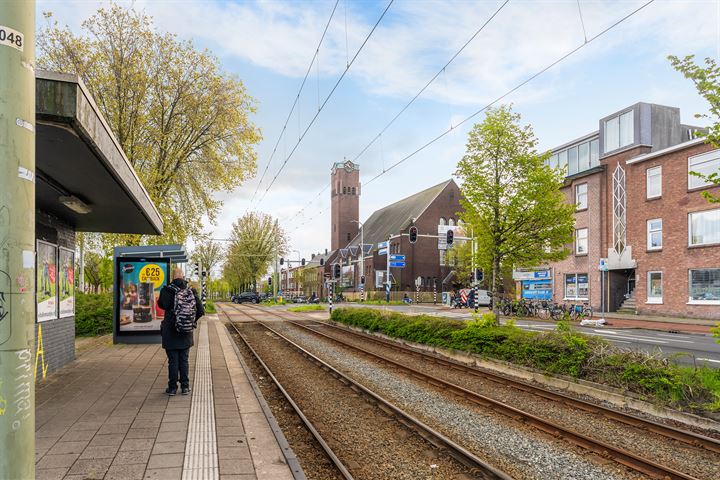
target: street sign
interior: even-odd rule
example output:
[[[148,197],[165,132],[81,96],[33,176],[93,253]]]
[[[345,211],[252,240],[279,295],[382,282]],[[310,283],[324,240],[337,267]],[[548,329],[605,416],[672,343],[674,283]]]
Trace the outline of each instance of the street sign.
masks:
[[[396,262],[390,262],[390,264],[389,264],[391,268],[403,268],[406,266],[406,262],[402,261],[398,261]]]
[[[416,287],[420,287],[422,284],[423,279],[422,278],[421,276],[418,276],[415,281],[415,283]]]
[[[387,255],[388,253],[388,249],[386,248],[381,248],[383,249],[379,249],[378,252],[379,255]]]
[[[386,241],[378,243],[378,248],[381,249],[386,249],[388,247],[388,243],[389,242]]]
[[[390,261],[405,261],[405,255],[397,254],[394,254],[390,255]]]
[[[607,271],[609,270],[608,261],[606,258],[601,258],[598,266],[598,270],[603,271]]]

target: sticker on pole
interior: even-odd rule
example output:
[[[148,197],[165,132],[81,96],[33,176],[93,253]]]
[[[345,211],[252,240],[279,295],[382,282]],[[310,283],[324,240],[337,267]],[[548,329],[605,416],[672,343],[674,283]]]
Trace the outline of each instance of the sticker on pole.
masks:
[[[16,49],[22,52],[24,49],[24,40],[25,38],[23,34],[11,28],[1,25],[0,26],[0,45],[8,46]]]

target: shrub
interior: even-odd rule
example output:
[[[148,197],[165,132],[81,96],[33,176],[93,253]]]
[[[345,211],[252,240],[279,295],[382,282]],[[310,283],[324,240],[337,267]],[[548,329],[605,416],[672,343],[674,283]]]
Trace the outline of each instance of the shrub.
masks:
[[[207,300],[205,306],[205,310],[206,314],[210,314],[218,312],[217,311],[214,302],[210,300]]]
[[[78,293],[75,298],[76,306],[75,318],[76,336],[97,336],[112,333],[113,329],[112,321],[113,315],[113,301],[111,293],[90,294]]]
[[[324,311],[325,307],[322,305],[317,304],[314,304],[310,305],[304,305],[292,307],[288,308],[287,310],[291,312],[295,312],[318,311]]]

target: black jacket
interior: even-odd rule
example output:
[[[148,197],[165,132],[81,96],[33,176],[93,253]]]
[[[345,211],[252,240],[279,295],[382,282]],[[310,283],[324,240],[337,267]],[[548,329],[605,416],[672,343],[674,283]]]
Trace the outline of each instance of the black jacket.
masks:
[[[162,347],[167,350],[182,349],[190,348],[193,344],[193,332],[183,333],[178,332],[175,328],[175,316],[173,311],[175,298],[175,291],[167,285],[161,289],[158,301],[159,307],[165,311],[163,320],[161,324]],[[203,306],[196,291],[192,288],[196,303],[196,320],[205,314]],[[187,288],[187,282],[182,279],[175,279],[170,283],[182,289]]]

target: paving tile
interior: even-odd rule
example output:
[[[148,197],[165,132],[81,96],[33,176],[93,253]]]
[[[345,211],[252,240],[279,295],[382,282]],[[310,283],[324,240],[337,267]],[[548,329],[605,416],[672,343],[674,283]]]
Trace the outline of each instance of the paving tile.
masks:
[[[243,445],[242,446],[224,447],[218,447],[218,456],[221,460],[244,459],[251,459],[251,455],[249,450],[247,446]]]
[[[254,474],[243,475],[231,474],[222,474],[219,476],[219,480],[256,480],[257,476]]]
[[[123,441],[125,435],[119,434],[108,434],[104,435],[96,435],[90,442],[89,446],[119,446]]]
[[[156,440],[155,438],[156,443],[169,442],[176,442],[182,440],[184,441],[186,437],[186,433],[176,432],[162,432],[157,435]]]
[[[79,459],[90,459],[113,458],[116,454],[120,445],[114,446],[90,446],[85,449],[81,454]]]
[[[157,454],[180,453],[184,453],[185,449],[185,441],[180,441],[176,442],[166,442],[156,443],[153,448],[152,454]]]
[[[160,426],[159,433],[170,432],[187,432],[188,428],[187,422],[163,422]]]
[[[67,441],[69,442],[60,441],[55,444],[47,453],[52,455],[56,454],[81,453],[89,443],[88,441]],[[36,446],[36,451],[38,450]]]
[[[219,463],[220,469],[220,474],[254,474],[255,471],[253,463],[251,459],[244,460],[228,459],[220,459]]]
[[[113,461],[113,465],[120,465],[143,464],[143,469],[148,461],[150,454],[150,450],[135,450],[133,451],[119,451],[115,457]]]
[[[158,433],[158,428],[134,428],[127,431],[126,438],[130,439],[139,438],[155,438]]]
[[[151,454],[148,464],[148,469],[172,468],[173,467],[182,467],[184,458],[184,454],[180,453],[172,453],[168,454]]]
[[[68,454],[50,455],[46,455],[37,463],[36,468],[40,469],[63,468],[61,467],[69,468],[75,461],[79,457],[79,453],[66,453]]]
[[[123,465],[114,465],[109,468],[105,477],[103,478],[106,480],[141,480],[143,479],[146,467],[145,464],[127,464]]]
[[[176,468],[167,468],[151,469],[147,469],[144,476],[144,480],[181,480],[182,476],[182,470],[181,466]]]
[[[123,434],[127,432],[130,427],[130,422],[126,423],[108,424],[102,426],[98,431],[97,434]]]
[[[112,461],[112,458],[103,458],[101,459],[81,459],[77,460],[68,473],[69,474],[84,475],[86,479],[102,479],[107,471]]]
[[[122,424],[131,423],[136,418],[135,416],[120,415],[116,416],[110,416],[104,423],[104,425]]]
[[[63,441],[87,441],[93,438],[95,432],[91,430],[77,430],[75,431],[69,431],[62,436],[60,440]]]
[[[240,445],[246,445],[246,439],[245,435],[240,435],[236,436],[218,437],[217,442],[218,447],[232,447]]]
[[[225,436],[236,436],[245,434],[245,430],[241,427],[229,426],[221,426],[216,426],[216,432],[218,437]]]
[[[142,438],[144,439],[125,439],[122,443],[120,447],[120,452],[127,451],[132,451],[143,450],[150,451],[153,447],[154,442],[155,444],[155,439],[149,438],[151,439]]]
[[[36,469],[35,474],[35,480],[62,480],[69,469],[66,467],[60,467],[58,468]]]

